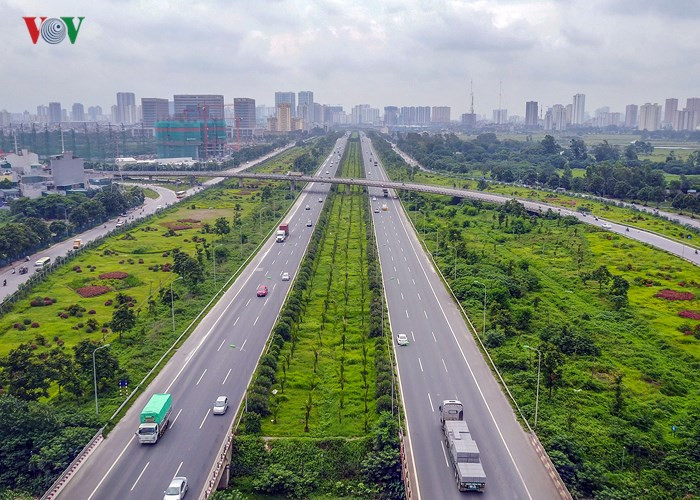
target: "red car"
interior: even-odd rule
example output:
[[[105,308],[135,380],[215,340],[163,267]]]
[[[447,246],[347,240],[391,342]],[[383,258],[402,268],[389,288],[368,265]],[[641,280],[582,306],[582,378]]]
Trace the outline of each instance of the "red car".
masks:
[[[257,289],[257,296],[260,297],[264,297],[267,295],[268,291],[268,290],[267,286],[263,285],[259,285]]]

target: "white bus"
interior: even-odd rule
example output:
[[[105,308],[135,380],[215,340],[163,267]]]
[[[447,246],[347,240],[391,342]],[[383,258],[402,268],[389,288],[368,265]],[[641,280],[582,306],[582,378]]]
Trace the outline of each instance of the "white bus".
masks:
[[[176,193],[176,197],[179,199],[181,199],[185,197],[186,195],[186,191],[182,190],[184,191],[177,191]]]
[[[50,257],[42,257],[35,262],[35,267],[45,267],[50,264],[51,259]]]

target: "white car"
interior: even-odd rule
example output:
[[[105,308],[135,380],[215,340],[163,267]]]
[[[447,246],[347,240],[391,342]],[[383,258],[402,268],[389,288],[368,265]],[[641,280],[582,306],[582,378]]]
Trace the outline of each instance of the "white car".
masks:
[[[371,175],[371,172],[368,172],[368,175]]]
[[[120,220],[118,220],[116,224],[116,227],[121,227],[125,225],[125,222]]]
[[[228,400],[226,396],[219,396],[215,402],[212,412],[215,415],[221,415],[225,414],[228,408]]]
[[[409,344],[408,340],[407,335],[403,334],[397,334],[396,336],[396,340],[398,345],[405,346]]]
[[[281,277],[282,281],[288,281],[290,280],[290,276],[288,272],[284,272]]]
[[[377,201],[376,197],[374,195],[372,198],[372,201]]]
[[[312,221],[309,219],[306,224],[306,227],[312,227]]]
[[[164,492],[163,500],[182,500],[185,496],[188,489],[188,482],[186,477],[174,477],[168,487]]]
[[[322,203],[323,202],[323,198],[321,197],[319,197],[318,200],[319,203]]]
[[[379,213],[379,208],[375,207],[373,211],[375,213]]]
[[[604,223],[600,226],[604,229],[612,229],[612,228],[611,224],[607,223]]]
[[[310,210],[310,205],[307,204],[305,207],[305,210]]]

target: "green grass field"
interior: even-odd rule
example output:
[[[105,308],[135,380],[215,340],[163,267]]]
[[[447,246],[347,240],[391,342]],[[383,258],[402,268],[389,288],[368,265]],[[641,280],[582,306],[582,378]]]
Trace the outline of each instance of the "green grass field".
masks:
[[[350,195],[336,194],[328,201],[332,203],[330,220],[317,258],[315,270],[308,293],[309,300],[296,332],[298,340],[292,349],[293,343],[287,343],[281,352],[275,388],[280,391],[276,397],[278,408],[275,424],[265,420],[262,432],[265,436],[353,437],[366,435],[376,418],[373,395],[374,385],[374,341],[368,338],[369,298],[366,257],[364,253],[366,229],[364,223],[365,195],[359,187],[353,187]],[[342,176],[355,177],[360,175],[361,159],[358,142],[351,142],[342,169]],[[309,433],[304,433],[305,405],[310,393],[314,404],[309,421]],[[367,371],[366,383],[362,377],[363,365]],[[366,384],[370,389],[369,398],[363,388]]]

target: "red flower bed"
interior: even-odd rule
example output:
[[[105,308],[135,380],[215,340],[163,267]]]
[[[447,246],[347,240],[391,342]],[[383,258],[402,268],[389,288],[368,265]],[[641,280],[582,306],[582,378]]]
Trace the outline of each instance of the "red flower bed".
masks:
[[[678,313],[680,317],[692,319],[696,320],[700,320],[700,312],[696,311],[687,310],[683,310]]]
[[[77,289],[76,292],[83,297],[86,298],[97,296],[108,292],[112,289],[110,287],[102,285],[90,285]]]
[[[178,219],[178,222],[185,223],[199,223],[200,221],[200,220],[189,218],[186,218],[182,219]]]
[[[665,289],[658,292],[654,297],[672,301],[685,300],[693,300],[695,297],[693,293],[689,292],[681,292],[668,289]]]
[[[114,272],[110,272],[104,273],[100,275],[99,276],[100,279],[123,279],[127,277],[128,275],[129,274],[125,272],[115,271]]]

